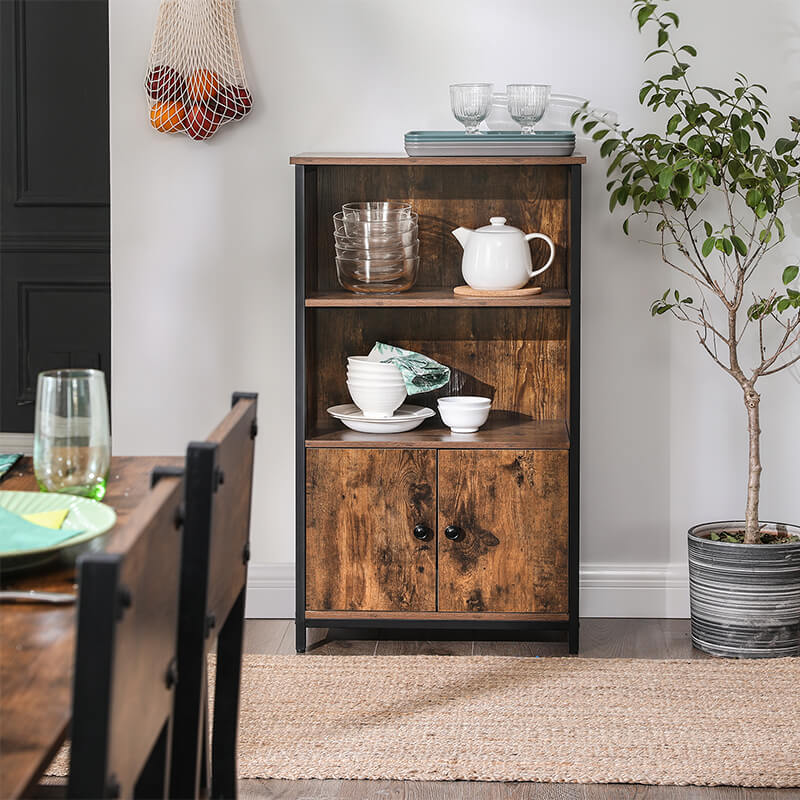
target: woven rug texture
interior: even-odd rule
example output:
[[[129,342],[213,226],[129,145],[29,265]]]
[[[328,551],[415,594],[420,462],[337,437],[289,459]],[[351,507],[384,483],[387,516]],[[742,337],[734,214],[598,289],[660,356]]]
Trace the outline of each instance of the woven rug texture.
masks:
[[[317,779],[451,780],[718,785],[783,788],[800,786],[800,658],[740,661],[723,659],[677,660],[425,656],[279,656],[245,655],[242,681],[239,764],[241,778]],[[69,766],[63,751],[47,773],[65,775]],[[209,659],[211,691],[214,661]]]

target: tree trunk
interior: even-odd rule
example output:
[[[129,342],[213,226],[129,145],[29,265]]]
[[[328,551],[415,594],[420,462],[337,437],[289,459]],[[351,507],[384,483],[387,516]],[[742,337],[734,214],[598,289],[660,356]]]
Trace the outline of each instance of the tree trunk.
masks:
[[[760,454],[760,396],[752,386],[746,386],[745,391],[745,403],[748,415],[749,455],[749,461],[746,518],[745,543],[754,544],[759,542],[759,510],[760,484],[762,468]]]

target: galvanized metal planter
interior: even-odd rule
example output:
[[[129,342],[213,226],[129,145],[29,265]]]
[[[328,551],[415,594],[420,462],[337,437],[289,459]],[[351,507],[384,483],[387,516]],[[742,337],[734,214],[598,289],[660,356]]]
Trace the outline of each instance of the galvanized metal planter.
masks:
[[[713,655],[746,658],[800,656],[800,542],[768,545],[748,545],[712,541],[708,538],[712,532],[744,529],[742,520],[702,524],[690,529],[688,535],[689,573],[692,641],[695,647]],[[800,535],[800,527],[778,523],[762,523],[772,530],[784,530],[791,534]]]

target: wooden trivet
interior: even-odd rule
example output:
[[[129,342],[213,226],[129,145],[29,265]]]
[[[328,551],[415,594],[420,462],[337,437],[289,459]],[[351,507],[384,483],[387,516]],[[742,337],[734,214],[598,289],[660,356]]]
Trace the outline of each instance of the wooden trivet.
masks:
[[[542,292],[542,287],[524,287],[519,289],[505,290],[492,290],[476,289],[466,285],[461,285],[454,288],[454,294],[461,296],[472,297],[524,297],[538,294]]]

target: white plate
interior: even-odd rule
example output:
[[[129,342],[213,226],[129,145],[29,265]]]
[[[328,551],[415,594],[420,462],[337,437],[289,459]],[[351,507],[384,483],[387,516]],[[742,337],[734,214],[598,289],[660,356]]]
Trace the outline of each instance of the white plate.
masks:
[[[366,418],[361,410],[354,404],[344,404],[329,408],[328,413],[341,421],[348,427],[359,432],[370,433],[399,433],[412,430],[420,425],[426,419],[435,415],[434,411],[430,408],[411,405],[403,405],[397,409],[392,417],[387,419]]]

